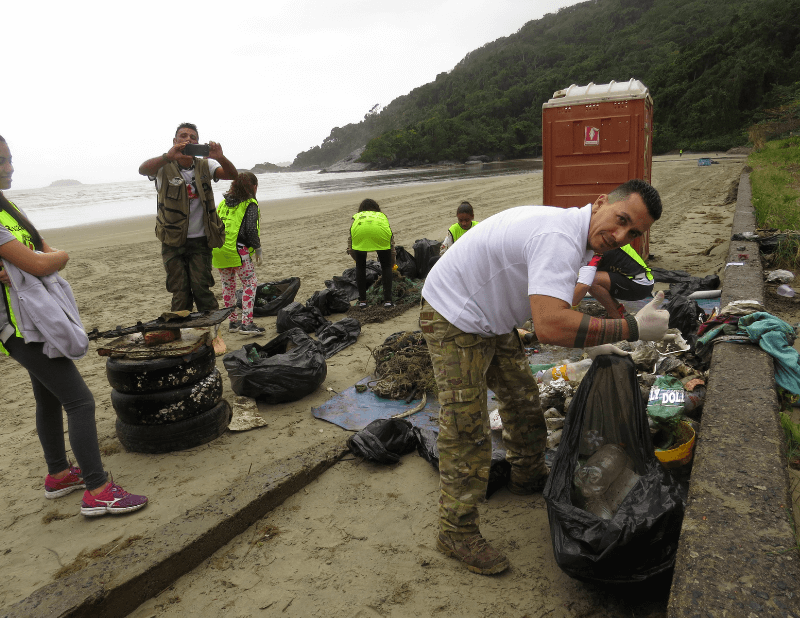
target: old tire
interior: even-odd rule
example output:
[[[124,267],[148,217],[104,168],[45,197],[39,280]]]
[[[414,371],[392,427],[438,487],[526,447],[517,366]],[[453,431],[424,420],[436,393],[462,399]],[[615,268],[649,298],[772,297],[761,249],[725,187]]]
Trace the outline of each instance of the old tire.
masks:
[[[216,359],[212,346],[204,345],[188,355],[177,357],[162,357],[151,359],[131,359],[110,357],[106,364],[106,371],[109,384],[120,393],[159,392],[193,384],[210,374],[215,367]]]
[[[164,391],[145,393],[122,393],[112,388],[111,402],[118,416],[123,422],[134,425],[160,425],[177,422],[193,417],[215,406],[222,397],[223,389],[222,375],[215,367],[210,374],[193,384]]]
[[[210,442],[223,434],[231,420],[232,412],[230,405],[226,400],[222,399],[212,408],[194,417],[177,422],[160,425],[140,425],[128,424],[118,418],[116,422],[116,432],[118,438],[127,451],[156,454],[188,449]]]

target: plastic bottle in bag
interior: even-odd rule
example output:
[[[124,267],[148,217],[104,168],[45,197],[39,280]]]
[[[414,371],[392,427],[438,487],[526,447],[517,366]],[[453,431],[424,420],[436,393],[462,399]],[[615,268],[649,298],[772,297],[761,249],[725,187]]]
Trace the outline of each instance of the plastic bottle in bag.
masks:
[[[570,381],[580,381],[588,371],[592,364],[592,359],[585,359],[577,362],[566,364],[539,371],[536,375],[536,379],[538,383],[546,383],[561,378]]]
[[[586,464],[577,469],[574,476],[574,483],[579,492],[587,501],[601,497],[605,494],[609,487],[628,463],[628,457],[623,448],[616,444],[605,444],[587,460]]]

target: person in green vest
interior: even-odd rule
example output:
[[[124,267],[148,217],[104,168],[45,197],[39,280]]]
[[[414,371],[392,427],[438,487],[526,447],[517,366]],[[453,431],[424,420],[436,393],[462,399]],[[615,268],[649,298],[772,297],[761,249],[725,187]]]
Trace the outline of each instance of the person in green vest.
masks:
[[[472,205],[467,201],[463,201],[458,207],[456,212],[457,222],[450,227],[440,248],[440,256],[444,254],[450,246],[452,246],[457,240],[478,223],[477,221],[474,221],[474,211]]]
[[[253,262],[260,263],[262,252],[260,240],[260,211],[256,197],[258,185],[257,177],[250,171],[239,173],[217,208],[218,215],[225,225],[225,241],[223,246],[212,250],[212,265],[219,270],[223,289],[222,294],[224,306],[235,308],[229,317],[229,332],[255,336],[263,334],[266,330],[253,323],[253,308],[256,294],[257,280]],[[241,319],[238,319],[236,292],[236,277],[241,280],[243,287],[241,307]]]
[[[652,297],[654,281],[651,270],[630,244],[602,254],[595,254],[588,264],[580,268],[572,304],[575,309],[587,292],[605,308],[609,319],[621,319],[625,313],[625,308],[616,299],[633,301]]]
[[[2,191],[10,188],[13,171],[11,152],[4,138],[0,135],[0,352],[18,362],[28,371],[35,401],[36,432],[42,448],[48,472],[44,481],[44,494],[47,499],[59,498],[80,489],[84,489],[80,513],[89,517],[130,512],[143,508],[149,500],[144,496],[129,494],[109,478],[103,466],[99,449],[95,419],[95,402],[92,394],[71,358],[44,352],[46,344],[53,343],[40,331],[34,332],[28,324],[18,323],[17,317],[23,315],[19,305],[23,291],[12,291],[8,268],[13,267],[35,277],[50,277],[65,267],[70,257],[66,252],[52,248],[44,240],[22,210],[6,198]],[[28,290],[35,285],[29,285],[25,300],[27,315],[36,323],[43,317],[36,312],[42,308]],[[70,445],[78,465],[73,465],[67,460],[62,411],[66,413],[68,420],[67,429]],[[24,387],[23,383],[11,384],[6,376],[5,393],[18,395]],[[47,312],[43,319],[51,320],[56,317]],[[29,337],[37,341],[26,340],[20,329]],[[16,317],[13,306],[18,308]]]
[[[381,264],[384,308],[390,308],[394,307],[392,300],[392,284],[393,270],[396,258],[393,234],[387,218],[375,200],[367,198],[360,203],[358,211],[352,218],[347,253],[356,261],[356,282],[358,290],[358,307],[367,308],[366,295],[366,261],[368,252],[375,251]]]

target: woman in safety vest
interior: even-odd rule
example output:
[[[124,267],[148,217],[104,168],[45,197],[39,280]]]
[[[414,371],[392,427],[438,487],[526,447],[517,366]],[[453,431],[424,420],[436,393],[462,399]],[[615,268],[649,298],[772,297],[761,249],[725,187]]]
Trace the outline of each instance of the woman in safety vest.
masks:
[[[451,245],[479,222],[474,221],[474,211],[472,205],[467,201],[463,201],[459,206],[456,213],[457,221],[449,228],[445,238],[440,248],[440,256],[444,254]]]
[[[35,332],[37,342],[28,342],[23,336],[13,309],[14,304],[23,315],[16,296],[12,299],[11,277],[6,268],[14,268],[36,277],[49,276],[64,268],[69,258],[66,252],[51,248],[21,210],[7,200],[1,191],[10,188],[13,171],[10,149],[4,139],[0,136],[0,261],[0,351],[17,361],[29,372],[36,405],[36,427],[48,470],[45,480],[45,498],[58,498],[79,489],[85,489],[80,512],[86,516],[99,516],[108,513],[117,514],[137,510],[148,504],[145,496],[129,494],[107,477],[101,460],[95,422],[95,402],[92,394],[71,359],[51,350],[49,355],[44,352],[45,346],[52,347],[51,332]],[[78,466],[71,465],[67,459],[63,428],[62,406],[67,415],[69,441]],[[38,322],[36,303],[25,302],[27,316]],[[22,327],[29,336],[35,335],[27,321]],[[23,386],[7,384],[8,389],[19,389]],[[37,294],[35,300],[42,300],[42,294]],[[26,299],[34,300],[32,295],[26,295]],[[45,320],[53,319],[53,315],[47,315]]]
[[[393,267],[395,263],[395,252],[393,234],[386,216],[375,201],[369,198],[362,201],[356,214],[352,216],[353,221],[351,225],[347,253],[352,256],[356,263],[356,281],[359,295],[358,304],[359,308],[366,308],[366,268],[367,252],[376,251],[381,265],[384,302],[384,308],[393,308],[392,295],[392,281]]]
[[[212,265],[219,270],[223,288],[223,306],[235,308],[229,317],[229,332],[255,336],[263,334],[266,330],[253,323],[253,308],[256,294],[257,282],[253,261],[260,264],[262,252],[260,240],[260,212],[256,198],[258,183],[256,176],[250,172],[241,172],[234,181],[217,208],[219,216],[225,224],[225,241],[222,247],[212,249]],[[238,314],[236,307],[236,281],[237,275],[243,284],[241,320],[237,320]]]

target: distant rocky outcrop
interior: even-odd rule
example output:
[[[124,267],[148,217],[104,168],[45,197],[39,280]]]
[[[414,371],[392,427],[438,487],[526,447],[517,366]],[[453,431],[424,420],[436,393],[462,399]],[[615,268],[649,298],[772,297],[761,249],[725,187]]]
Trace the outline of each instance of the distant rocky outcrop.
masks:
[[[284,172],[289,170],[285,169],[287,168],[268,162],[257,164],[252,168],[249,171],[255,174]]]
[[[72,179],[64,179],[58,180],[52,182],[49,186],[52,187],[58,187],[78,185],[82,184],[80,181]]]
[[[355,172],[356,171],[365,171],[373,168],[372,164],[368,163],[359,163],[357,161],[366,148],[363,146],[350,153],[344,158],[330,166],[320,170],[320,173]]]

